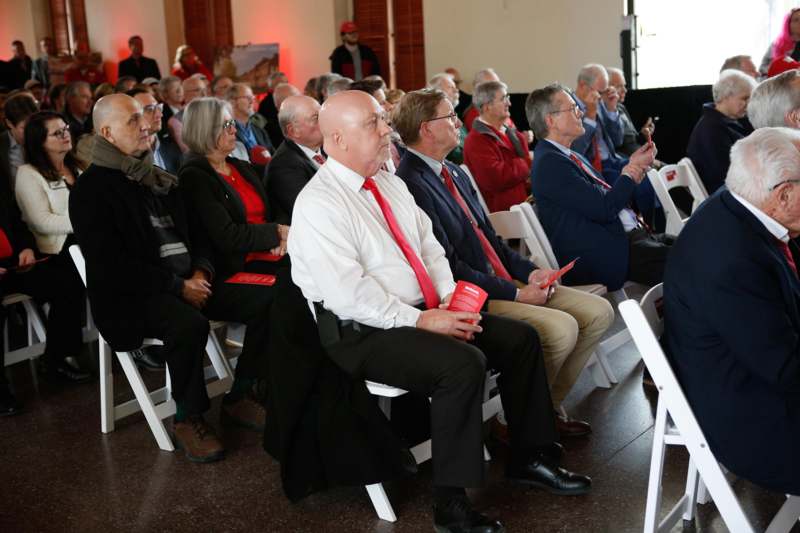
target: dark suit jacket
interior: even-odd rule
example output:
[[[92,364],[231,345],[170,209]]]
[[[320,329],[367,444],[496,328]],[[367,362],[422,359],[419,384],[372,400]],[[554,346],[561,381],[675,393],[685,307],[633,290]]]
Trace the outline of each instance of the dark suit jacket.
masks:
[[[717,459],[736,474],[777,492],[800,494],[800,460],[797,455],[800,444],[800,283],[776,244],[775,239],[752,213],[723,188],[705,202],[685,226],[670,253],[664,276],[665,343],[674,370]]]
[[[143,56],[139,58],[139,65],[132,56],[120,61],[118,68],[118,77],[125,76],[134,76],[138,82],[142,82],[145,78],[152,77],[157,79],[161,78],[160,70],[157,63],[154,59]]]
[[[295,201],[300,192],[317,171],[317,168],[294,141],[286,139],[277,150],[271,160],[266,173],[266,185],[268,196],[272,199],[276,221],[287,225],[291,223],[292,212]]]
[[[355,69],[352,56],[343,43],[334,50],[329,58],[331,62],[331,71],[341,75],[355,80]],[[379,61],[377,56],[371,48],[362,44],[358,44],[359,51],[362,65],[362,76],[365,78],[371,75],[381,75],[381,70]]]
[[[619,289],[625,282],[628,274],[629,244],[622,224],[618,217],[619,211],[629,205],[637,186],[628,176],[621,176],[614,184],[610,190],[606,190],[585,174],[577,164],[549,141],[542,140],[536,145],[532,170],[532,190],[538,209],[541,222],[554,250],[558,263],[563,265],[580,256],[574,268],[564,278],[564,282],[569,285],[599,283],[606,285],[610,291]],[[585,166],[591,167],[590,163],[584,159]]]
[[[27,248],[36,251],[35,239],[22,219],[8,180],[4,176],[0,182],[0,228],[5,232],[14,253],[11,257],[4,260],[0,260],[0,267],[6,268],[17,264],[19,252]],[[3,139],[6,139],[5,135],[0,134]],[[5,153],[6,161],[7,165],[7,153]]]
[[[602,102],[598,106],[598,111],[594,126],[588,123],[585,116],[582,122],[585,130],[584,134],[573,141],[571,148],[591,161],[594,155],[593,138],[601,135],[611,153],[608,159],[620,158],[615,151],[615,147],[623,142],[624,134],[621,121],[615,121],[610,119],[609,114]],[[585,105],[575,98],[576,103],[582,111],[586,110]]]
[[[167,137],[163,139],[159,139],[159,143],[158,150],[160,155],[164,162],[165,170],[172,174],[177,174],[182,161],[183,155],[179,147],[172,138]]]
[[[211,166],[205,157],[188,153],[178,173],[181,193],[185,200],[189,216],[192,241],[202,248],[211,250],[211,256],[218,275],[226,277],[245,270],[245,258],[249,252],[267,251],[277,246],[280,241],[276,223],[256,224],[247,224],[245,208],[239,195]],[[261,181],[248,162],[228,157],[228,164],[234,166],[242,176],[255,188],[265,205],[268,221],[274,220],[274,214]]]
[[[703,105],[703,114],[690,135],[686,152],[697,170],[709,194],[713,194],[717,189],[723,186],[730,163],[730,149],[736,141],[750,134],[741,122],[727,117],[715,109],[713,102]]]
[[[44,57],[40,57],[34,60],[33,59],[31,78],[37,80],[45,86],[49,88],[50,86],[49,59]]]
[[[505,280],[489,273],[489,263],[477,236],[465,214],[443,182],[425,162],[410,151],[406,151],[396,172],[405,182],[417,203],[431,219],[435,235],[444,248],[455,279],[468,281],[478,285],[488,292],[491,299],[514,300],[517,288],[513,282]],[[456,186],[470,209],[474,218],[509,272],[515,279],[527,283],[527,279],[535,265],[512,250],[498,238],[478,201],[476,193],[461,170],[449,162],[444,162]]]
[[[9,131],[2,131],[0,134],[0,192],[4,191],[7,188],[12,203],[16,204],[16,203],[11,185],[11,165],[9,155],[10,144]]]
[[[69,211],[76,237],[86,261],[88,292],[93,314],[99,330],[115,351],[128,351],[140,347],[144,336],[144,305],[148,299],[159,293],[173,292],[180,280],[174,273],[163,267],[159,255],[159,246],[143,203],[149,190],[128,178],[120,171],[98,166],[93,164],[82,174],[70,194]],[[176,229],[192,255],[194,268],[201,268],[213,274],[214,270],[207,258],[207,252],[192,247],[189,241],[185,212],[178,191],[174,189],[162,199],[170,210]]]
[[[25,82],[31,79],[32,75],[32,67],[33,63],[31,58],[26,55],[22,59],[15,57],[8,61],[7,69],[8,67],[8,87],[11,89],[19,89],[24,87]]]
[[[257,112],[262,115],[266,120],[266,131],[273,146],[277,148],[282,144],[284,137],[279,125],[278,116],[278,111],[275,104],[274,98],[272,92],[262,99]]]

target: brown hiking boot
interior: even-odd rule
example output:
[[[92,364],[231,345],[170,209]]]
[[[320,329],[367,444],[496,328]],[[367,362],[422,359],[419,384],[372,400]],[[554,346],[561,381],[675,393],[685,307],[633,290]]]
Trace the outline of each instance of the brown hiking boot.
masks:
[[[263,431],[265,427],[266,417],[266,411],[263,405],[262,405],[249,395],[245,395],[240,400],[228,402],[223,401],[221,408],[221,418],[224,423],[228,423],[257,431]]]
[[[207,424],[202,415],[195,415],[182,422],[174,422],[173,427],[175,444],[179,448],[184,450],[187,458],[193,462],[207,463],[217,461],[224,457],[224,448],[215,433],[212,427]]]

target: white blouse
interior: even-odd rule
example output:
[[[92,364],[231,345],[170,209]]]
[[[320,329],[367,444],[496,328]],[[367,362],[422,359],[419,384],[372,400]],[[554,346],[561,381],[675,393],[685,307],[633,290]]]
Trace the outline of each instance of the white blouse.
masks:
[[[15,196],[24,221],[33,234],[40,252],[50,254],[56,254],[60,252],[67,237],[73,230],[68,211],[69,205],[69,189],[66,182],[63,178],[54,182],[46,180],[36,168],[29,164],[19,166],[15,186]]]

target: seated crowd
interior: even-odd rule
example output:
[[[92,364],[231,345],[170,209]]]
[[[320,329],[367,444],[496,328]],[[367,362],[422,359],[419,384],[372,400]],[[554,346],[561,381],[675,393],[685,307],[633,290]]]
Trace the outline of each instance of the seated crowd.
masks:
[[[508,87],[493,69],[478,71],[469,102],[456,69],[432,76],[426,87],[406,93],[388,89],[379,74],[355,80],[329,72],[309,81],[302,92],[276,71],[260,103],[250,86],[225,76],[213,77],[188,44],[178,48],[171,74],[162,78],[156,62],[143,56],[143,39],[133,35],[115,87],[80,72],[65,86],[48,87],[47,66],[30,65],[28,80],[5,99],[0,144],[0,297],[19,292],[49,303],[46,347],[40,363],[42,373],[73,384],[92,380],[79,363],[87,297],[98,330],[114,351],[132,351],[137,363],[152,370],[169,367],[176,443],[193,462],[223,459],[226,447],[204,416],[210,407],[202,365],[211,319],[247,326],[231,389],[222,400],[223,421],[265,433],[265,448],[284,450],[300,437],[275,424],[289,387],[274,368],[305,364],[280,357],[311,346],[335,364],[337,375],[363,393],[366,379],[430,398],[434,522],[438,531],[503,531],[501,523],[472,509],[464,489],[484,485],[482,406],[487,370],[496,371],[504,415],[493,422],[493,433],[511,449],[504,473],[513,482],[566,496],[589,493],[592,480],[561,466],[569,461],[559,440],[589,436],[590,424],[569,417],[562,405],[616,315],[607,300],[573,286],[600,283],[613,292],[631,281],[650,286],[665,282],[666,346],[717,456],[734,472],[775,490],[792,493],[797,483],[790,450],[798,429],[792,410],[783,408],[797,392],[798,283],[793,240],[800,235],[800,137],[790,130],[800,128],[800,72],[791,70],[757,83],[752,59],[741,55],[727,60],[686,149],[711,197],[692,217],[678,240],[650,228],[660,208],[646,174],[658,162],[652,118],[637,128],[625,106],[626,80],[621,70],[589,63],[577,72],[575,89],[556,83],[531,91],[525,103],[526,126],[512,122]],[[492,213],[532,201],[560,266],[578,260],[560,283],[547,284],[559,272],[529,259],[498,236],[480,198]],[[478,312],[448,310],[458,281],[473,283],[489,295]],[[17,414],[22,408],[0,372],[0,415]],[[752,457],[777,430],[782,441],[768,466]],[[86,261],[86,290],[67,250],[77,243]],[[140,350],[144,338],[160,338],[163,348]],[[763,431],[730,434],[744,422]],[[239,282],[242,273],[260,275],[258,284]],[[285,467],[284,486],[300,473]],[[719,247],[706,246],[710,233],[718,237]],[[745,284],[757,278],[759,292]],[[8,310],[0,306],[0,327]]]

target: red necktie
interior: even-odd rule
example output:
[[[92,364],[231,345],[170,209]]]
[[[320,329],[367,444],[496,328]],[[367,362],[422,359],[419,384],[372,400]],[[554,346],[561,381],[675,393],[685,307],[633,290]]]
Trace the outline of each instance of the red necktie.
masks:
[[[593,156],[592,165],[598,172],[602,172],[602,161],[599,146],[599,142],[596,134],[592,140],[593,149],[594,153]]]
[[[316,154],[311,158],[321,166],[325,164],[326,160],[321,154]]]
[[[405,238],[389,204],[383,197],[378,188],[376,183],[373,178],[366,178],[363,187],[372,193],[382,212],[392,235],[409,263],[415,274],[422,292],[427,309],[433,309],[439,306],[440,300],[435,289],[434,285],[423,264]]]
[[[788,243],[785,242],[779,239],[776,239],[779,248],[785,257],[787,261],[789,266],[796,276],[798,275],[798,271]]]
[[[591,171],[587,168],[579,157],[573,153],[570,153],[570,157],[583,171],[583,172],[589,176],[607,190],[611,189],[611,186],[606,182],[600,178],[596,176],[594,172]]]
[[[482,230],[477,224],[468,206],[456,187],[450,173],[445,165],[443,165],[441,174],[444,180],[446,186],[467,217],[495,274],[499,277],[509,281],[513,280],[494,249]]]
[[[13,249],[7,236],[4,230],[0,227],[0,259],[7,259],[13,255]]]

